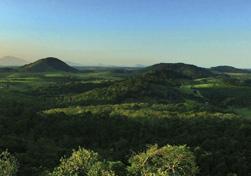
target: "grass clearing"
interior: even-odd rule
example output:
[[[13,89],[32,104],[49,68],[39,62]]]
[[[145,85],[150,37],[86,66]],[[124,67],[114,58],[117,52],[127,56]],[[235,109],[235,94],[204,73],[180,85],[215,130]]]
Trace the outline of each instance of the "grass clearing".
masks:
[[[244,108],[237,108],[233,109],[234,112],[239,115],[243,117],[244,118],[251,119],[251,107],[246,107]]]

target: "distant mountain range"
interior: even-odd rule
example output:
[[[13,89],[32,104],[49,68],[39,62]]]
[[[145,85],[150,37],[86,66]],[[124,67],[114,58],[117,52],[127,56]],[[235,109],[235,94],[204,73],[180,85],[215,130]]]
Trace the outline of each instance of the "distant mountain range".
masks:
[[[30,72],[78,72],[78,70],[70,66],[64,62],[56,58],[52,57],[47,57],[49,58],[46,58],[38,60],[37,61],[23,66],[19,68],[19,71]]]
[[[27,62],[29,61],[27,61],[23,59],[12,56],[7,56],[0,58],[0,67],[9,67],[18,66],[22,66],[29,63]]]
[[[152,73],[159,74],[156,72],[165,72],[166,74],[178,76],[183,76],[185,75],[191,77],[191,78],[204,76],[212,76],[211,73],[251,73],[251,69],[243,69],[237,68],[230,66],[221,66],[211,67],[210,69],[206,69],[202,68],[192,65],[180,63],[161,63],[146,67],[145,65],[137,64],[132,67],[143,68],[144,71],[151,70]],[[11,56],[7,56],[0,58],[0,67],[21,67],[17,70],[28,72],[37,72],[56,71],[73,72],[77,71],[76,67],[81,67],[80,64],[69,61],[63,62],[63,61],[53,57],[50,57],[38,60],[36,62],[30,63],[23,59],[17,57]],[[124,66],[104,65],[100,64],[100,65],[96,67],[122,67]],[[84,66],[87,67],[89,66]]]

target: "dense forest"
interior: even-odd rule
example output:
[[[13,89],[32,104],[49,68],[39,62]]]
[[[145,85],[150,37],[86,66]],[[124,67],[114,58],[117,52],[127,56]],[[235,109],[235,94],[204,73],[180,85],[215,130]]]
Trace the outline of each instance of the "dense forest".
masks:
[[[79,71],[69,72],[51,70],[42,72],[36,72],[31,68],[32,72],[12,69],[3,69],[0,73],[0,176],[64,176],[194,176],[247,176],[251,174],[251,72],[234,69],[207,69],[185,64],[159,64],[146,68],[125,68],[83,69]]]

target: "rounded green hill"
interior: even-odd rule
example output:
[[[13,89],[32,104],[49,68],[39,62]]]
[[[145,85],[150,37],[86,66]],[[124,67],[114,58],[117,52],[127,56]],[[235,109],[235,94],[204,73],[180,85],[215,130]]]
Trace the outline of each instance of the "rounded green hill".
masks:
[[[77,72],[78,70],[68,65],[64,62],[56,58],[52,57],[48,57],[48,58],[41,59],[35,62],[25,65],[20,68],[20,71],[29,72]]]

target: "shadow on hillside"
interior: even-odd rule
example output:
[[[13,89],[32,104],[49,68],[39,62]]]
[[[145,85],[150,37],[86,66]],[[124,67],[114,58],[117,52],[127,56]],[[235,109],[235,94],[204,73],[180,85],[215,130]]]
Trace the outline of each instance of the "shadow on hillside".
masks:
[[[130,118],[118,116],[110,116],[110,114],[104,112],[97,115],[88,112],[77,116],[68,116],[63,113],[56,114],[45,117],[23,116],[25,117],[17,119],[9,126],[5,125],[4,118],[0,118],[5,132],[0,134],[0,149],[8,148],[10,152],[17,152],[16,155],[21,164],[20,171],[20,175],[34,175],[44,168],[51,168],[55,166],[63,155],[69,155],[71,151],[79,146],[94,150],[101,154],[104,157],[111,160],[120,160],[126,163],[128,158],[135,152],[143,151],[148,145],[159,144],[160,146],[168,144],[185,144],[193,150],[197,158],[197,162],[200,168],[200,175],[226,175],[229,173],[236,173],[239,175],[248,175],[251,161],[250,155],[251,141],[251,122],[247,120],[234,118],[215,118],[205,117],[183,118],[174,117],[172,118]]]
[[[142,151],[147,145],[158,144],[161,146],[168,144],[185,144],[191,147],[195,154],[201,171],[201,175],[225,175],[228,173],[236,173],[239,175],[248,175],[248,168],[251,168],[249,155],[251,146],[250,140],[246,140],[251,138],[251,122],[235,118],[224,118],[196,117],[188,119],[184,118],[175,118],[177,117],[163,119],[153,118],[145,118],[133,119],[119,116],[111,117],[109,113],[104,113],[96,115],[87,113],[77,116],[69,117],[62,113],[47,117],[40,118],[40,121],[35,129],[34,134],[39,139],[43,138],[53,142],[58,149],[63,149],[63,153],[70,153],[72,149],[80,146],[94,150],[98,152],[105,157],[112,160],[123,160],[125,163],[132,153]],[[47,145],[41,145],[46,147]]]

